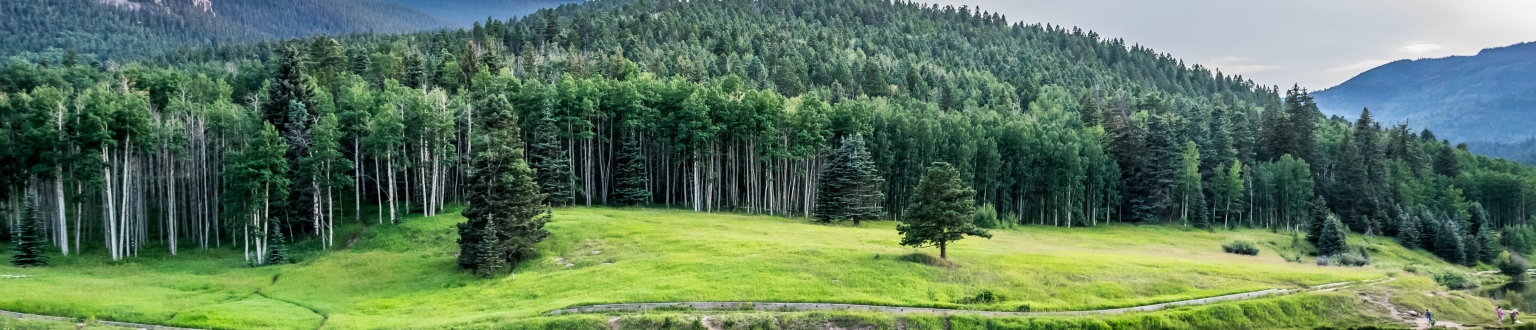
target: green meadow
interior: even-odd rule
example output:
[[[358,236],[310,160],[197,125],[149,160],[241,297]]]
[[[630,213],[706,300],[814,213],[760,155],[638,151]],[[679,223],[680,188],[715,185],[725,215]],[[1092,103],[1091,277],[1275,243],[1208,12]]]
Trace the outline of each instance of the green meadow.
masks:
[[[1404,265],[1417,264],[1471,271],[1441,263],[1425,252],[1405,250],[1388,239],[1352,237],[1350,243],[1370,250],[1374,267],[1320,267],[1304,256],[1301,263],[1285,260],[1310,248],[1290,235],[1262,230],[1200,231],[1171,226],[1113,225],[1083,228],[1026,227],[994,230],[992,239],[966,238],[951,247],[949,261],[936,260],[937,250],[900,247],[894,222],[872,222],[859,226],[810,224],[807,219],[650,209],[568,208],[556,210],[540,255],[493,279],[480,279],[456,268],[455,224],[464,220],[458,213],[406,218],[396,225],[347,223],[337,237],[358,237],[349,247],[325,252],[308,240],[292,245],[296,264],[253,268],[244,266],[238,247],[203,251],[184,247],[180,256],[165,255],[163,247],[146,246],[141,256],[116,263],[89,250],[83,256],[53,257],[53,267],[23,269],[0,265],[0,274],[32,275],[26,278],[0,280],[0,310],[48,315],[201,328],[338,329],[367,328],[522,327],[555,329],[603,327],[606,317],[599,315],[547,317],[548,311],[573,306],[610,303],[706,301],[817,302],[1007,311],[1066,311],[1117,308],[1278,288],[1302,288],[1329,283],[1397,278],[1381,284],[1324,293],[1309,293],[1121,316],[1088,318],[1101,323],[1154,317],[1171,318],[1175,327],[1286,327],[1306,325],[1387,323],[1384,309],[1362,302],[1353,295],[1387,294],[1403,308],[1435,308],[1465,324],[1481,320],[1481,310],[1492,303],[1457,291],[1440,297],[1434,280],[1402,271]],[[1218,315],[1221,310],[1265,310],[1307,317],[1255,324],[1253,314],[1225,321],[1180,320],[1179,315]],[[864,320],[878,328],[895,321],[894,316],[850,313],[789,313],[773,320],[798,317]],[[648,320],[669,324],[702,314],[651,312],[624,319],[635,328]],[[1222,253],[1221,244],[1238,239],[1254,241],[1262,250],[1258,257]],[[985,292],[1002,298],[984,303],[966,303]],[[920,328],[922,317],[902,318],[903,326]],[[732,317],[750,321],[764,313],[743,313]]]

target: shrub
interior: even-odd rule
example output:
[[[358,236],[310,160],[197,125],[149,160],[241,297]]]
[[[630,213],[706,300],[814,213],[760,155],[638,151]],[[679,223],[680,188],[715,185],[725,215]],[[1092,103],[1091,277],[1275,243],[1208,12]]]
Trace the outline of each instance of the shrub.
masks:
[[[979,228],[992,229],[998,228],[999,221],[997,212],[992,204],[987,203],[977,207],[977,209],[973,216],[974,225]]]
[[[1000,294],[997,294],[989,290],[982,290],[982,291],[971,297],[960,299],[959,303],[964,304],[989,304],[1006,301],[1006,297]]]
[[[1517,282],[1522,281],[1528,269],[1530,268],[1527,260],[1515,253],[1507,253],[1507,256],[1502,256],[1499,258],[1498,267],[1501,273],[1509,276]]]
[[[1370,264],[1368,257],[1355,253],[1342,253],[1332,258],[1334,265],[1356,267],[1362,267]]]
[[[1259,248],[1251,242],[1246,240],[1237,240],[1223,245],[1222,247],[1224,252],[1228,253],[1255,256],[1259,254]]]
[[[1438,272],[1433,276],[1437,284],[1439,284],[1453,290],[1476,288],[1479,284],[1477,279],[1472,275],[1452,269],[1445,269]]]

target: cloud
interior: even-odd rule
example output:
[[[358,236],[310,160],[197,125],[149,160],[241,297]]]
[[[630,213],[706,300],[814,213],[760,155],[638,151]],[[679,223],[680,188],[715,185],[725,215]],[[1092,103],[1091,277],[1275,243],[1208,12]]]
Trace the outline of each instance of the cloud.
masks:
[[[1220,70],[1223,73],[1229,75],[1244,75],[1249,73],[1280,69],[1281,66],[1251,63],[1255,60],[1249,57],[1233,56],[1223,56],[1206,61],[1207,66]]]
[[[1332,68],[1325,70],[1325,72],[1332,73],[1357,73],[1389,63],[1391,61],[1379,60],[1365,60],[1356,63]]]
[[[1408,53],[1413,54],[1421,54],[1442,49],[1445,48],[1440,45],[1429,43],[1415,43],[1399,48],[1399,51]]]

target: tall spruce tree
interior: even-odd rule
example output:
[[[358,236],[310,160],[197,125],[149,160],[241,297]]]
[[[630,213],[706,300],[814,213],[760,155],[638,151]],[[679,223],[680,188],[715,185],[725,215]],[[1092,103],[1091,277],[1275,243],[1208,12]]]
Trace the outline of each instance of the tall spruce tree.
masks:
[[[466,221],[458,225],[460,252],[459,265],[480,275],[493,274],[502,262],[513,264],[532,256],[534,245],[549,235],[542,227],[548,221],[550,209],[544,204],[545,197],[533,179],[533,171],[525,163],[517,116],[504,96],[495,94],[481,111],[486,117],[477,131],[481,135],[475,136],[477,149],[469,169],[467,196],[468,207],[463,211]],[[489,253],[496,258],[484,257]],[[486,239],[488,234],[495,238]]]
[[[542,192],[548,196],[546,201],[549,205],[557,207],[569,205],[574,202],[575,196],[574,185],[574,175],[571,170],[571,161],[566,149],[560,141],[560,130],[557,124],[558,119],[550,110],[550,101],[546,99],[544,113],[532,136],[534,140],[530,147],[530,164],[534,170],[536,180]]]
[[[307,188],[311,186],[311,178],[302,169],[302,159],[310,155],[310,128],[317,117],[314,89],[311,80],[305,73],[305,57],[296,44],[285,44],[277,50],[277,63],[266,98],[261,110],[261,118],[275,127],[288,148],[284,156],[288,163],[287,179],[293,187],[301,187],[290,192],[285,199],[273,202],[279,208],[274,213],[279,224],[299,222],[312,215],[314,206],[313,191]]]
[[[1317,249],[1318,255],[1327,256],[1336,255],[1347,251],[1348,247],[1346,241],[1348,229],[1336,216],[1329,214],[1321,227],[1319,238],[1315,244]]]
[[[1401,245],[1408,249],[1412,249],[1417,247],[1421,247],[1421,237],[1420,222],[1417,215],[1412,212],[1405,211],[1401,213],[1398,225],[1397,237]]]
[[[623,143],[617,155],[617,169],[615,173],[615,201],[623,205],[642,205],[647,204],[652,200],[647,180],[647,159],[641,147],[640,139],[637,133],[628,133],[623,139]]]
[[[40,217],[37,208],[35,196],[28,194],[24,197],[24,204],[17,230],[13,239],[13,251],[10,262],[15,267],[34,267],[47,266],[49,261],[46,251],[48,247],[48,239],[44,230],[45,220]]]
[[[902,224],[898,225],[897,230],[903,237],[900,244],[904,246],[921,247],[935,246],[939,248],[941,259],[947,259],[947,248],[949,244],[969,236],[991,238],[991,234],[975,226],[973,216],[976,209],[974,199],[975,191],[965,185],[960,178],[959,172],[950,163],[936,162],[929,166],[919,182],[903,215]]]
[[[853,135],[844,138],[840,146],[828,160],[819,179],[815,205],[814,216],[818,221],[827,222],[850,220],[857,226],[862,220],[879,218],[882,212],[879,203],[885,199],[880,186],[884,182],[871,160],[862,136]]]
[[[1444,218],[1438,220],[1440,224],[1435,240],[1434,249],[1434,253],[1449,263],[1461,264],[1466,262],[1466,246],[1460,225],[1455,221]]]

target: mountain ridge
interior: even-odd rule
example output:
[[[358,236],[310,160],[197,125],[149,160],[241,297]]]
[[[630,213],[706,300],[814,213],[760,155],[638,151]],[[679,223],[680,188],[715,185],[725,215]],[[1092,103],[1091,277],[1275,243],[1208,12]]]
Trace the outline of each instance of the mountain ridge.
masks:
[[[1487,48],[1473,55],[1394,61],[1364,72],[1339,85],[1313,93],[1321,110],[1328,114],[1350,117],[1358,115],[1363,108],[1369,108],[1375,116],[1385,122],[1407,123],[1416,128],[1427,128],[1441,137],[1454,141],[1508,143],[1536,137],[1536,133],[1526,128],[1536,124],[1536,119],[1528,115],[1536,112],[1536,81],[1525,78],[1536,74],[1536,42],[1526,42],[1503,47]]]

